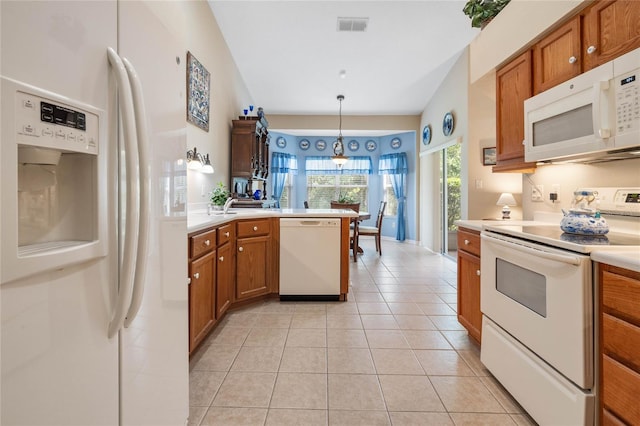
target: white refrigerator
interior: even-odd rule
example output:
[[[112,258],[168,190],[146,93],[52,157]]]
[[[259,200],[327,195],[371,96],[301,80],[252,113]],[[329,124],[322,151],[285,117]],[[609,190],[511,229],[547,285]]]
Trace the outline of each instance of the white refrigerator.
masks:
[[[185,425],[188,417],[188,312],[186,210],[186,166],[182,160],[186,151],[185,89],[186,24],[178,2],[108,1],[0,1],[0,321],[0,425]]]

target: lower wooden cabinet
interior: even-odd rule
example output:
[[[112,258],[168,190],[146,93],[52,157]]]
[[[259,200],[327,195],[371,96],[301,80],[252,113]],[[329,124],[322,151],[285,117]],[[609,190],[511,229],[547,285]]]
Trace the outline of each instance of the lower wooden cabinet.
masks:
[[[231,304],[233,287],[233,276],[235,259],[234,254],[233,243],[229,242],[217,248],[217,256],[216,260],[217,264],[216,271],[216,318],[219,319],[224,314]]]
[[[216,302],[215,285],[214,287],[216,272],[216,251],[214,250],[203,256],[190,262],[189,265],[190,283],[189,288],[189,352],[191,353],[201,342],[207,335],[214,325],[216,320]]]
[[[459,227],[458,234],[457,275],[458,298],[457,299],[458,320],[467,330],[469,335],[480,344],[481,340],[482,316],[480,309],[480,239],[479,232]]]
[[[242,300],[266,294],[269,292],[269,283],[268,279],[270,270],[271,262],[270,250],[271,236],[262,236],[237,239],[236,262],[236,275],[235,296],[236,300]]]
[[[640,308],[640,272],[633,271],[602,264],[599,266],[600,298],[599,333],[600,348],[599,352],[600,372],[600,416],[601,424],[640,424],[640,405],[637,400],[640,393]]]

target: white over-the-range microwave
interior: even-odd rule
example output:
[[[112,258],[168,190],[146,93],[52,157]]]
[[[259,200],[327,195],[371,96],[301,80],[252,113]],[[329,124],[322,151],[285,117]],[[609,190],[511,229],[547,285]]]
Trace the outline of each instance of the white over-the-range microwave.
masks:
[[[525,118],[525,161],[530,162],[581,161],[587,162],[604,161],[627,158],[640,158],[640,48],[628,53],[524,101]]]

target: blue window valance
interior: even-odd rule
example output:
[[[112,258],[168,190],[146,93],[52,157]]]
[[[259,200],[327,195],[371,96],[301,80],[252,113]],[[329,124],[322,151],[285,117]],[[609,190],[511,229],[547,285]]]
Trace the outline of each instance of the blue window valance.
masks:
[[[288,173],[297,174],[298,169],[297,156],[291,154],[279,152],[273,152],[272,157],[272,161],[270,167],[270,173]]]
[[[330,156],[309,156],[305,158],[305,168],[306,174],[311,175],[351,174],[372,174],[373,169],[371,157],[369,156],[351,156],[345,164],[340,168],[332,161]]]
[[[408,165],[407,156],[405,152],[397,153],[387,154],[380,156],[379,161],[378,174],[408,174]]]

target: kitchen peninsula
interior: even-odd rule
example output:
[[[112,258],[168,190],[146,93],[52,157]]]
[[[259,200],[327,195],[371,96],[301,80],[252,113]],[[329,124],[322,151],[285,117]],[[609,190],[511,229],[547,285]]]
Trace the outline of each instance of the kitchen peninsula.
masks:
[[[279,294],[279,278],[280,218],[290,218],[318,219],[323,218],[340,219],[340,245],[339,249],[340,291],[339,300],[347,300],[349,277],[349,222],[358,214],[350,210],[320,209],[243,209],[229,209],[226,214],[221,211],[208,214],[206,210],[190,212],[188,216],[189,326],[189,353],[193,352],[230,308],[241,306]],[[336,250],[329,246],[326,250]]]

